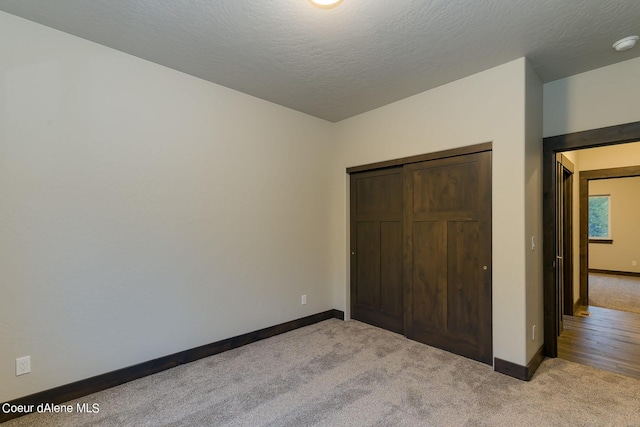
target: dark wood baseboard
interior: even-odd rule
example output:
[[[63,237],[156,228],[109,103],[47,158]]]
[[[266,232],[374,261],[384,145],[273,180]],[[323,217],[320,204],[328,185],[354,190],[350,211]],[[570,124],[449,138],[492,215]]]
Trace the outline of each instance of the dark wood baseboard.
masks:
[[[531,360],[529,362],[527,366],[527,370],[528,380],[531,380],[533,376],[544,360],[545,356],[544,345],[538,349],[538,350]]]
[[[636,272],[632,272],[618,271],[613,270],[593,269],[588,269],[589,273],[596,273],[601,274],[616,275],[627,276],[636,277],[640,277],[640,273]]]
[[[522,380],[527,381],[526,367],[521,365],[516,364],[512,362],[506,361],[499,358],[494,358],[494,371]]]
[[[249,344],[300,328],[333,318],[344,320],[344,311],[334,309],[320,313],[223,340],[191,349],[107,373],[9,401],[9,405],[32,405],[36,406],[41,403],[60,404],[150,375],[178,366]],[[0,423],[25,415],[24,413],[4,413],[0,408]]]
[[[545,358],[544,351],[544,346],[540,347],[540,348],[529,362],[526,367],[507,361],[498,358],[494,358],[494,370],[503,374],[525,381],[530,381],[544,359]]]
[[[582,303],[582,298],[580,298],[574,303],[573,310],[573,315],[575,316],[578,312],[580,308],[583,304]]]

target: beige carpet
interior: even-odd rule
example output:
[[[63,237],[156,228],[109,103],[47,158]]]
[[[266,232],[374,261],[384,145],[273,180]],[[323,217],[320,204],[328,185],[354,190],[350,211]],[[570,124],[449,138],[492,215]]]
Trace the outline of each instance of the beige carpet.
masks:
[[[99,403],[99,414],[35,414],[7,422],[6,427],[27,426],[377,426],[640,426],[640,381],[558,359],[545,360],[532,382],[523,382],[495,372],[489,366],[408,340],[401,336],[354,321],[330,320],[170,370],[83,398],[78,402]]]
[[[589,305],[605,308],[636,313],[640,313],[640,278],[636,277],[603,274],[589,273]]]

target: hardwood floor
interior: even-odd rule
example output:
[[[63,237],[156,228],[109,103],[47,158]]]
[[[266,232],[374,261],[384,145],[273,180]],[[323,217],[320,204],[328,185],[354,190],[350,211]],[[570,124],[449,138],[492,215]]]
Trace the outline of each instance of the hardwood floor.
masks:
[[[567,360],[640,379],[640,314],[607,309],[593,306],[579,308],[578,313],[588,310],[590,317],[570,316],[564,316],[564,330],[558,339],[558,357]]]

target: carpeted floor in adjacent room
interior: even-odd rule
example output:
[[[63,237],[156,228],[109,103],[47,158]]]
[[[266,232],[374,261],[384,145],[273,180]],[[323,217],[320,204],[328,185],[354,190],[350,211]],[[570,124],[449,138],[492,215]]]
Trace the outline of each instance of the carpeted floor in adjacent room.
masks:
[[[621,426],[640,425],[640,381],[558,359],[546,359],[531,382],[523,382],[495,372],[489,366],[405,339],[401,336],[355,321],[329,320],[176,368],[83,398],[76,402],[99,403],[99,414],[34,414],[7,422],[6,427],[29,426],[324,426]]]
[[[589,305],[616,310],[631,312],[640,314],[640,277],[607,274],[589,273]]]

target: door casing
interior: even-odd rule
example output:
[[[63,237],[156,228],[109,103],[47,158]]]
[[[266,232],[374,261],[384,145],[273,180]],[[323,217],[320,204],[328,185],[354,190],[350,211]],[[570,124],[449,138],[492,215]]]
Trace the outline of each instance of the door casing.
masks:
[[[351,175],[362,172],[380,170],[435,160],[439,160],[463,156],[473,154],[488,152],[492,151],[492,143],[489,142],[455,149],[404,158],[348,168],[347,173]],[[355,230],[351,229],[351,242],[349,247],[351,263],[351,281],[350,288],[351,304],[352,310],[354,302],[357,298],[354,294],[354,257],[355,251],[353,238]],[[488,338],[490,341],[488,348],[483,351],[483,356],[482,361],[490,364],[492,355],[492,335],[491,314],[489,314]],[[486,263],[489,277],[492,270],[489,259]],[[350,206],[351,211],[350,218],[354,211],[353,198],[351,197]],[[350,221],[351,228],[353,226],[353,217]],[[488,173],[491,174],[490,162]],[[491,185],[489,183],[489,198]],[[491,295],[490,286],[489,288],[489,295]],[[470,355],[467,357],[474,357]]]
[[[581,257],[580,278],[580,304],[585,306],[589,305],[589,292],[588,279],[589,265],[588,212],[589,182],[594,180],[633,177],[640,176],[640,166],[632,166],[630,167],[624,167],[605,169],[580,171],[579,180],[580,228],[579,232],[581,253],[585,253],[583,261]]]

